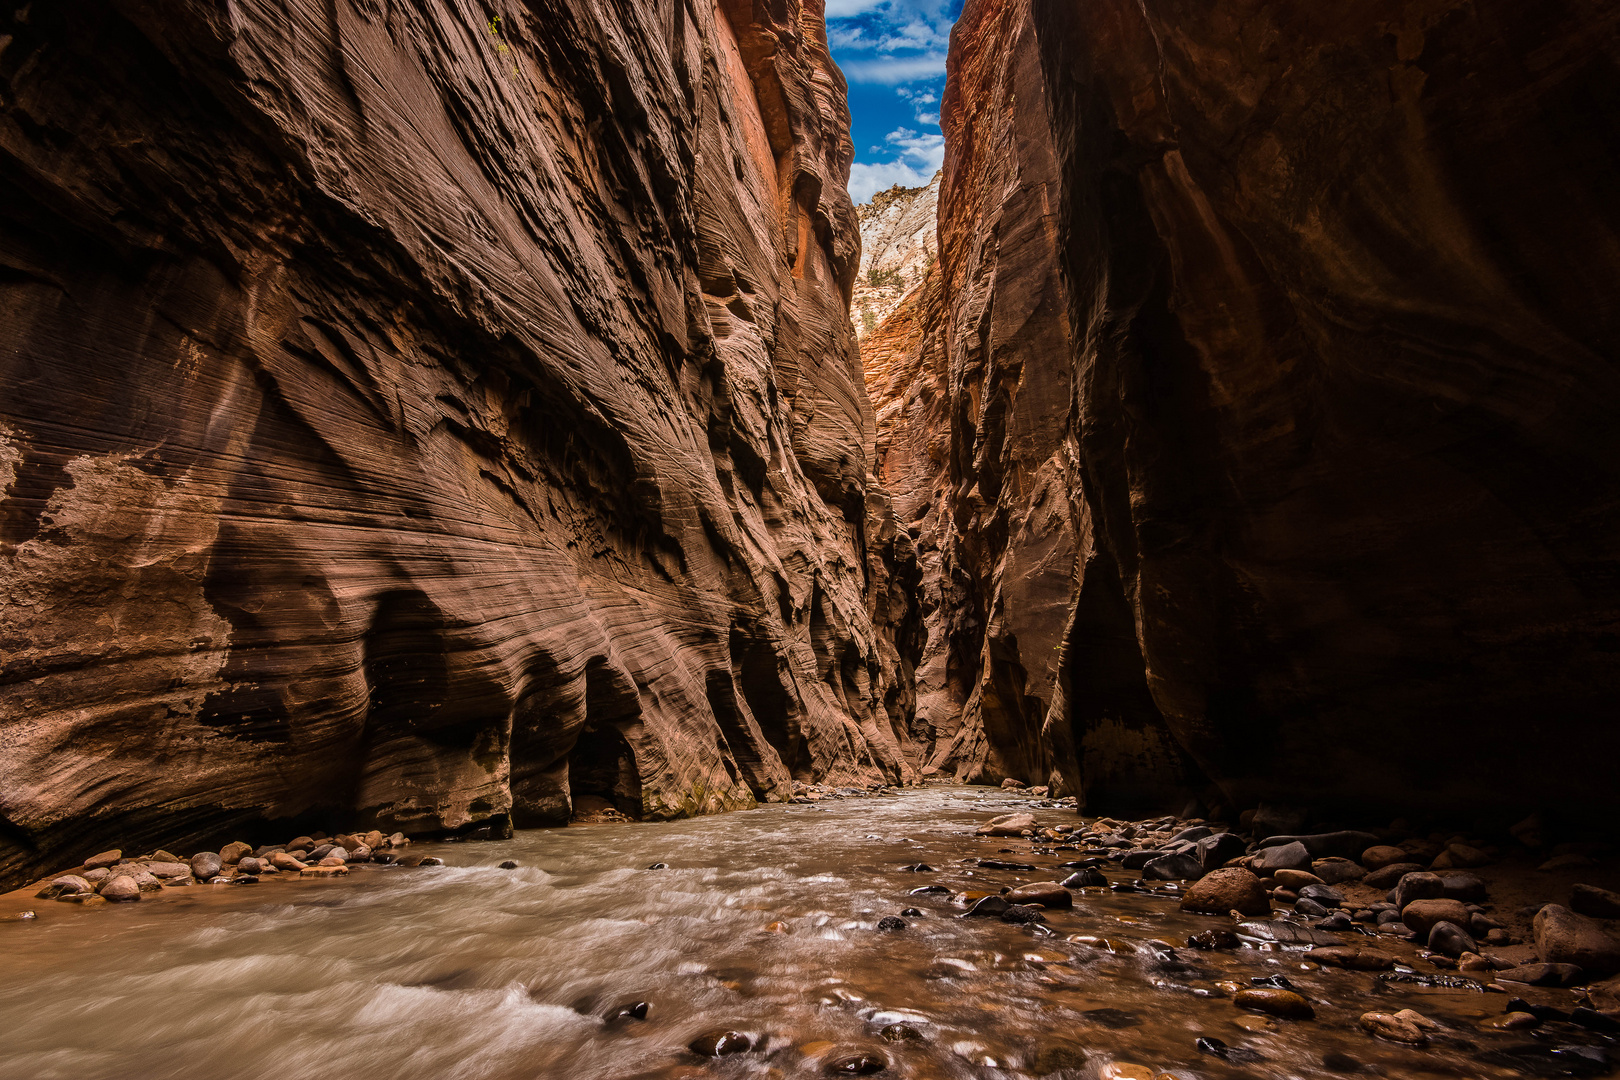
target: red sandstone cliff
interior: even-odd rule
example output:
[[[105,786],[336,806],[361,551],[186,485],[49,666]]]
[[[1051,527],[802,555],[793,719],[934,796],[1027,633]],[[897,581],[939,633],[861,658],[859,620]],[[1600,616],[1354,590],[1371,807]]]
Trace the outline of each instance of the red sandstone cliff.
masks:
[[[600,795],[652,817],[703,812],[785,795],[794,776],[854,782],[906,776],[907,649],[880,637],[905,621],[887,593],[910,572],[890,514],[867,523],[873,430],[846,313],[858,256],[842,78],[828,57],[818,0],[783,4],[650,2],[611,10],[578,0],[467,9],[436,3],[80,0],[25,6],[0,31],[0,876],[45,864],[62,847],[198,838],[257,819],[358,819],[416,831],[568,818],[571,793]]]
[[[1351,4],[970,0],[953,37],[940,239],[950,325],[952,536],[970,585],[962,608],[985,624],[970,708],[1006,767],[1058,767],[1096,805],[1160,800],[1185,783],[1230,806],[1269,799],[1514,809],[1538,803],[1614,803],[1612,764],[1620,755],[1612,704],[1620,694],[1620,425],[1620,304],[1620,165],[1611,120],[1620,110],[1620,8],[1610,3],[1531,4],[1522,0],[1395,0]]]

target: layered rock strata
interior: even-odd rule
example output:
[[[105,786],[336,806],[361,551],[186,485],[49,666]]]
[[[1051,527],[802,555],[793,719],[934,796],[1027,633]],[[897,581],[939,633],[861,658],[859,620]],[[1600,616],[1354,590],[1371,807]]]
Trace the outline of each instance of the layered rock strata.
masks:
[[[0,755],[0,875],[12,881],[62,850],[163,840],[191,845],[271,818],[421,832],[568,820],[572,795],[588,794],[650,817],[705,812],[788,796],[794,777],[845,783],[905,779],[910,676],[906,631],[909,542],[868,480],[874,436],[846,314],[859,258],[842,79],[828,56],[819,5],[657,2],[614,10],[570,0],[469,10],[436,3],[78,0],[25,6],[0,26]]]
[[[1610,117],[1620,105],[1620,9],[1592,2],[1549,8],[1516,0],[1415,0],[1322,8],[1306,3],[969,2],[955,33],[943,115],[949,151],[939,210],[950,330],[953,520],[971,582],[968,609],[987,624],[975,688],[983,727],[1006,761],[1059,769],[1093,806],[1155,801],[1184,786],[1236,807],[1264,798],[1319,807],[1350,804],[1509,813],[1530,805],[1614,806],[1620,621],[1620,427],[1616,427],[1620,206]]]

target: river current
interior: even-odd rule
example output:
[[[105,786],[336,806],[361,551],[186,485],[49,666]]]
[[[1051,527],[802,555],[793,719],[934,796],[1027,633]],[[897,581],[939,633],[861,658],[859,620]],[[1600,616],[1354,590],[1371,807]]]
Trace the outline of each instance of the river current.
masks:
[[[176,888],[137,904],[93,907],[32,900],[39,918],[22,923],[0,910],[0,1079],[9,1080],[261,1077],[267,1080],[531,1080],[537,1078],[809,1077],[864,1049],[889,1062],[883,1076],[915,1078],[1148,1077],[1515,1077],[1519,1070],[1483,1062],[1479,1053],[1527,1043],[1523,1033],[1482,1032],[1478,1023],[1503,1011],[1501,995],[1412,985],[1303,964],[1297,951],[1255,948],[1203,953],[1183,947],[1188,935],[1229,921],[1182,914],[1172,898],[1091,888],[1077,893],[1074,911],[1047,911],[1044,929],[960,916],[961,901],[909,891],[933,883],[967,894],[1062,877],[1074,851],[1031,854],[1030,842],[975,839],[972,827],[1030,802],[984,788],[937,788],[921,792],[760,809],[670,823],[608,824],[520,832],[512,841],[418,844],[411,852],[444,858],[445,867],[365,867],[342,879]],[[1317,1019],[1290,1023],[1238,1011],[1230,999],[1235,985],[1281,973],[1316,1004]],[[1376,1042],[1355,1026],[1361,1012],[1414,1008],[1447,1026],[1427,1048]],[[756,1049],[708,1062],[685,1049],[694,1036],[717,1027],[745,1033]],[[964,861],[981,857],[1034,862],[1039,871],[992,871]],[[646,1019],[603,1020],[616,1005],[648,1002]],[[1073,811],[1036,810],[1041,825],[1076,824]],[[878,930],[879,921],[914,906],[903,930]],[[1198,1050],[1200,1036],[1227,1044],[1226,1059]]]

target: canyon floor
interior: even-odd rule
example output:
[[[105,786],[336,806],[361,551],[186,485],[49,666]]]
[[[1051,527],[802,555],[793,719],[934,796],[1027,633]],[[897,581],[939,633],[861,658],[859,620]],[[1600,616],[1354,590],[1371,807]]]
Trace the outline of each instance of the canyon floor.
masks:
[[[996,789],[941,785],[918,791],[846,789],[809,802],[667,823],[608,823],[521,832],[507,841],[410,844],[404,866],[357,862],[330,876],[263,871],[254,883],[154,887],[134,903],[58,903],[22,889],[0,897],[0,950],[8,959],[0,1000],[0,1077],[490,1077],[688,1078],[821,1076],[1174,1078],[1607,1076],[1620,1064],[1617,980],[1570,988],[1524,984],[1539,945],[1526,907],[1570,903],[1573,885],[1617,886],[1620,866],[1599,847],[1543,872],[1544,855],[1500,850],[1478,868],[1434,872],[1469,893],[1474,934],[1497,922],[1497,942],[1457,960],[1435,952],[1405,924],[1444,898],[1410,902],[1403,922],[1354,861],[1330,855],[1305,862],[1340,883],[1313,887],[1308,871],[1267,866],[1300,859],[1287,843],[1246,853],[1264,914],[1184,911],[1233,867],[1195,881],[1153,881],[1152,859],[1219,859],[1236,843],[1218,823],[1080,818],[1057,801]],[[1411,857],[1453,844],[1438,834],[1404,840]],[[1342,847],[1357,835],[1331,834],[1310,846]],[[1342,897],[1317,916],[1306,900]]]

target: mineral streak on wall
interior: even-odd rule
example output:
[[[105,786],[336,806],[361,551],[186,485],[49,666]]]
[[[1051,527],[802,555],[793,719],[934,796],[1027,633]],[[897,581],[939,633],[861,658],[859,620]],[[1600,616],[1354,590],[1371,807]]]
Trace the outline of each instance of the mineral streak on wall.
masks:
[[[852,154],[842,78],[828,57],[819,1],[657,0],[609,8],[580,0],[460,6],[436,0],[37,0],[0,18],[0,874],[10,881],[102,842],[201,841],[261,819],[332,820],[419,831],[568,820],[572,798],[588,794],[651,817],[715,811],[788,795],[794,778],[852,782],[908,779],[911,545],[869,477],[875,435],[846,320],[859,243],[845,182]]]
[[[1055,769],[1094,806],[1155,802],[1186,785],[1230,806],[1269,800],[1515,812],[1532,805],[1619,804],[1620,590],[1620,307],[1620,4],[1483,0],[1351,2],[970,0],[955,31],[943,117],[949,150],[939,205],[948,324],[951,526],[936,542],[956,549],[967,588],[955,619],[978,623],[957,650],[970,694],[967,721],[987,733],[990,764],[1043,777]]]

